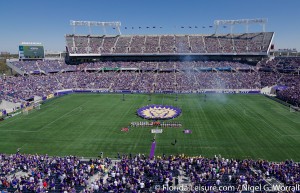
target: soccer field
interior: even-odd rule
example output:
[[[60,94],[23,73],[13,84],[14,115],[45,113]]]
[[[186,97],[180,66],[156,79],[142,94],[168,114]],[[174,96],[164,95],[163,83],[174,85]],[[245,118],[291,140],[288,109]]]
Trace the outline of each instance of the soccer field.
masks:
[[[155,155],[169,154],[201,155],[210,157],[216,154],[220,154],[227,158],[242,158],[265,159],[273,161],[279,161],[289,159],[300,161],[300,112],[290,113],[289,108],[260,95],[207,95],[206,102],[203,95],[183,94],[177,96],[179,100],[175,101],[176,96],[168,94],[153,94],[150,102],[147,94],[126,94],[124,102],[121,94],[72,94],[51,100],[42,105],[40,110],[35,110],[27,115],[19,115],[0,123],[0,153],[15,153],[17,148],[21,148],[22,153],[32,153],[55,155],[76,155],[86,157],[97,157],[101,151],[105,156],[114,157],[119,153],[134,154],[139,153],[149,155],[153,136],[150,132],[151,128],[130,128],[129,132],[122,132],[121,127],[128,127],[131,121],[145,121],[136,115],[136,109],[149,104],[157,104],[172,105],[182,109],[182,114],[173,120],[183,123],[183,128],[165,128],[162,134],[156,134],[156,148]],[[191,129],[193,134],[183,134],[183,129]],[[177,139],[176,145],[171,144]]]

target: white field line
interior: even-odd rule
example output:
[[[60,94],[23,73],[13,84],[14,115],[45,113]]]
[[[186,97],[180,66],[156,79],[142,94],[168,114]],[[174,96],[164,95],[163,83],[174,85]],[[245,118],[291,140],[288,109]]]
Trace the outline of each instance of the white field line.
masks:
[[[250,118],[262,121],[263,122],[269,126],[271,129],[272,127],[273,132],[274,131],[282,137],[284,135],[275,129],[274,128],[273,126],[272,126],[264,120],[262,118],[258,117],[257,118],[249,115],[245,113],[247,112],[246,111],[245,108],[243,112],[244,114],[244,115]]]
[[[286,118],[292,122],[297,123],[295,124],[300,124],[300,121],[295,121],[290,119],[290,117],[289,117],[286,115],[285,115],[279,111],[281,109],[272,108],[270,109],[277,110],[276,112],[282,116],[286,117]],[[297,113],[297,112],[296,111],[296,113]]]
[[[82,107],[80,107],[89,101],[85,101],[87,102],[82,103],[80,106],[76,107],[70,111],[57,118],[49,123],[45,125],[38,130],[33,131],[25,130],[0,130],[0,132],[19,132],[28,133],[32,132],[32,133],[36,132],[40,132],[46,128],[51,128],[49,127],[48,126],[57,121],[61,119],[62,118],[63,118],[67,115],[71,113],[75,110],[79,108],[80,109],[79,113],[80,111],[81,113]],[[16,119],[12,121],[10,122],[12,122],[16,120]],[[7,124],[11,123],[9,122],[7,123],[5,124]]]
[[[23,114],[21,114],[17,116],[17,118],[11,121],[6,120],[8,121],[7,122],[0,125],[0,128],[5,125],[9,124],[19,119],[33,119],[31,118],[26,118],[28,117],[24,118],[26,117],[21,115]],[[43,108],[48,108],[48,107],[58,103],[61,103],[63,101],[58,101],[60,102],[56,102],[53,104],[48,105]],[[39,116],[41,113],[38,113]],[[2,131],[6,131],[4,130],[2,130]],[[55,109],[57,108],[52,108]],[[45,112],[47,112],[46,110]],[[1,130],[0,131],[1,133]]]
[[[43,127],[36,131],[37,132],[39,132],[46,128],[49,128],[46,126],[50,125],[55,122],[59,120],[67,115],[71,113],[78,108],[82,108],[80,107],[89,101],[85,101],[87,102],[82,103],[80,106],[76,107],[70,111],[64,114],[56,119],[45,125]]]
[[[11,121],[7,120],[9,122],[4,123],[0,125],[0,128],[5,125],[9,124],[21,118],[21,116],[18,116],[18,117]],[[1,130],[0,129],[0,131],[1,131]]]

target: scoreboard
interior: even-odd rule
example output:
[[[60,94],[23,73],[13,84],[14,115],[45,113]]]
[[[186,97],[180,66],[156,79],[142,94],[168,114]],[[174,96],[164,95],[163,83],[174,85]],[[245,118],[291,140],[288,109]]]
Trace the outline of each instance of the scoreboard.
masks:
[[[44,47],[39,43],[32,43],[28,44],[22,43],[23,44],[19,45],[19,59],[43,59],[44,57]]]

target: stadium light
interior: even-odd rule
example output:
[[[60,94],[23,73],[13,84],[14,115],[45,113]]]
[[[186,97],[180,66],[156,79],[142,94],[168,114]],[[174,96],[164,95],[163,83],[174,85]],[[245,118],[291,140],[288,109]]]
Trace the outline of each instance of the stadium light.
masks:
[[[216,20],[214,21],[215,29],[215,34],[217,31],[219,26],[222,25],[230,25],[231,29],[231,33],[233,33],[233,26],[236,25],[246,25],[246,30],[247,34],[248,32],[249,25],[254,24],[261,24],[263,27],[263,32],[265,32],[265,25],[268,21],[268,19],[264,18],[258,18],[254,19],[248,19],[230,20]]]
[[[104,32],[105,33],[106,33],[106,29],[104,28],[108,27],[112,27],[116,29],[121,36],[120,25],[121,27],[121,22],[107,22],[91,21],[77,21],[71,20],[70,23],[71,26],[73,26],[73,31],[75,35],[76,26],[87,26],[89,27],[89,31],[91,35],[91,27],[99,27],[103,28]]]

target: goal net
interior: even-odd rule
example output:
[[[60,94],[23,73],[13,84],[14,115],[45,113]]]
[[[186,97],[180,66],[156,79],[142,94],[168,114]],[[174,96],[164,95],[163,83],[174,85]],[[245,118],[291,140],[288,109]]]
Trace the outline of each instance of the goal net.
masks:
[[[41,104],[39,103],[34,103],[33,107],[34,105],[34,109],[40,110],[40,108]]]
[[[23,115],[28,115],[28,110],[24,109],[23,111]]]
[[[291,113],[296,112],[296,110],[294,106],[290,105],[290,112],[293,112]]]
[[[24,115],[28,115],[29,113],[30,112],[34,110],[39,110],[41,107],[40,108],[41,104],[39,103],[34,103],[30,105],[23,109],[23,113]]]

